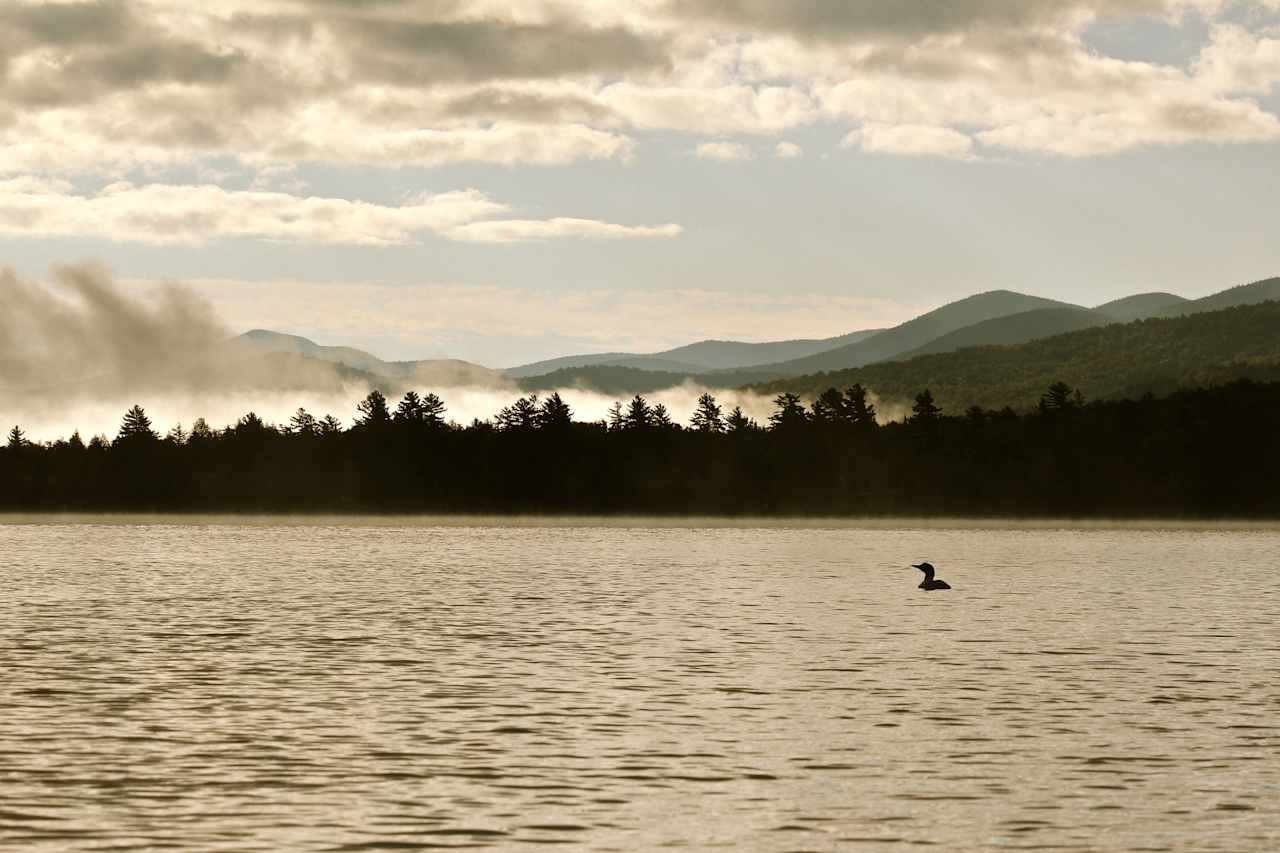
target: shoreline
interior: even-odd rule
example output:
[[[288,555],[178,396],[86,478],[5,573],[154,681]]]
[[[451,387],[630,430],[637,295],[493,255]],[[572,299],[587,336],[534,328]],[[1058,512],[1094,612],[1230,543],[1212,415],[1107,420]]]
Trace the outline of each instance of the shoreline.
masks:
[[[216,513],[160,512],[4,512],[0,512],[0,527],[69,525],[78,526],[384,527],[519,528],[714,529],[764,529],[797,530],[845,529],[890,530],[923,529],[1056,530],[1280,531],[1280,519],[1138,518],[1077,518],[917,516],[805,517],[777,516],[704,516],[491,514],[316,513],[220,512]]]

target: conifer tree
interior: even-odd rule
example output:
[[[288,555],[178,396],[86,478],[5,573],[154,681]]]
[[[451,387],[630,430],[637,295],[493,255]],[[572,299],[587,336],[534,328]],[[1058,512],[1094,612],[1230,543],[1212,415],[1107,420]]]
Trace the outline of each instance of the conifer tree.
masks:
[[[566,428],[572,424],[572,411],[568,405],[556,391],[542,403],[538,416],[539,426],[544,429],[561,429]]]
[[[641,395],[637,394],[629,404],[624,420],[626,429],[639,430],[650,428],[653,424],[652,418],[653,414],[651,407]]]
[[[608,412],[608,430],[615,431],[623,429],[624,425],[624,416],[622,404],[617,400]]]
[[[875,406],[868,399],[868,391],[860,384],[855,384],[844,391],[843,409],[845,420],[855,427],[862,429],[873,428],[877,426]]]
[[[188,443],[198,443],[212,441],[215,437],[214,432],[203,417],[198,417],[193,424],[188,439]]]
[[[117,442],[132,443],[144,443],[158,440],[159,437],[152,427],[152,423],[140,405],[135,405],[125,413],[120,430],[117,436]]]
[[[942,409],[935,405],[933,397],[929,389],[925,389],[915,398],[915,402],[912,408],[913,415],[909,418],[909,422],[916,424],[929,424],[938,421],[942,414]]]
[[[740,434],[752,429],[754,425],[752,421],[746,417],[742,411],[740,406],[735,406],[734,410],[730,413],[726,420],[727,431],[731,434]]]
[[[829,424],[836,424],[847,421],[845,414],[844,397],[836,388],[832,387],[823,392],[813,403],[811,407],[813,420],[820,423]]]
[[[697,401],[697,407],[691,418],[690,423],[693,429],[700,432],[717,434],[723,432],[725,428],[720,407],[713,396],[708,392],[704,392]]]
[[[785,393],[778,396],[774,401],[777,411],[770,416],[770,428],[775,431],[788,430],[805,425],[808,421],[808,415],[798,396],[791,393]]]
[[[422,398],[415,391],[411,390],[405,393],[394,414],[394,421],[401,423],[422,423],[425,417]]]
[[[317,434],[319,430],[319,423],[316,418],[305,410],[305,408],[299,407],[290,420],[290,425],[288,432],[299,435],[310,436]]]
[[[25,433],[21,430],[19,426],[15,425],[8,434],[7,447],[15,449],[23,447],[28,443],[25,437]]]
[[[391,422],[391,414],[388,408],[386,398],[380,390],[374,388],[357,406],[358,415],[356,419],[356,424],[361,427],[372,428],[382,427]]]
[[[444,417],[446,410],[446,404],[434,393],[427,393],[422,399],[421,404],[422,420],[424,424],[434,429],[443,428],[446,424]]]
[[[512,404],[500,410],[496,417],[496,422],[499,429],[503,431],[526,431],[535,429],[539,425],[540,413],[537,395],[532,394],[527,397],[521,397]]]

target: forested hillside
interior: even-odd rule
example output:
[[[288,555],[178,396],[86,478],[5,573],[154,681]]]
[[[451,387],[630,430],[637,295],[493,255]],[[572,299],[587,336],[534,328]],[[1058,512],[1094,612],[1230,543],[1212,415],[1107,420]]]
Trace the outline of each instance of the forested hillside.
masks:
[[[1079,388],[1092,400],[1138,396],[1148,392],[1165,393],[1180,388],[1212,385],[1239,378],[1267,379],[1280,378],[1280,303],[1275,301],[1174,318],[1156,318],[1083,330],[1010,346],[975,347],[941,355],[926,355],[906,361],[878,363],[855,369],[773,381],[756,387],[765,394],[789,392],[811,397],[829,387],[861,383],[886,401],[909,401],[920,389],[929,388],[943,409],[962,410],[970,406],[1026,408],[1035,404],[1045,386],[1059,379]]]

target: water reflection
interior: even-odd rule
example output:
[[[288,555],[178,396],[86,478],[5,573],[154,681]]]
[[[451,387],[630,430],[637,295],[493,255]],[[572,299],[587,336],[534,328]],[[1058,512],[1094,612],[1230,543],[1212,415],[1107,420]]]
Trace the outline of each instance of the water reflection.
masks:
[[[0,658],[7,698],[0,715],[0,847],[32,849],[370,850],[459,848],[636,850],[669,847],[769,850],[891,849],[932,843],[947,849],[1128,849],[1273,850],[1280,839],[1277,656],[1280,581],[1237,568],[1280,564],[1280,533],[1269,531],[715,528],[272,525],[177,525],[0,525]],[[956,589],[942,596],[916,590],[918,554],[938,557]]]

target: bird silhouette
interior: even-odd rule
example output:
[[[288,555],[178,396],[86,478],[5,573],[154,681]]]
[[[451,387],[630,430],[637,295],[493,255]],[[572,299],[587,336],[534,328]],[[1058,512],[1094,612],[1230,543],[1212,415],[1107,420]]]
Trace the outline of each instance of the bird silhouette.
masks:
[[[912,567],[920,570],[925,574],[925,579],[919,584],[918,588],[928,591],[937,590],[947,590],[952,588],[944,581],[939,579],[935,579],[935,570],[933,565],[927,562],[919,564],[913,564]]]

